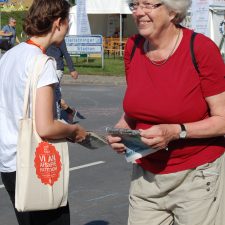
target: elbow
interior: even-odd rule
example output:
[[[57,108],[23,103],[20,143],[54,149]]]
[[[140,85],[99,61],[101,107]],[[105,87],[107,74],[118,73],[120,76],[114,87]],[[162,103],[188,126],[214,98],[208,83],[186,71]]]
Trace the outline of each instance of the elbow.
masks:
[[[37,129],[37,132],[39,136],[43,139],[50,139],[51,137],[50,133],[46,130]]]
[[[37,124],[36,129],[36,130],[39,136],[43,139],[51,139],[52,137],[52,132],[50,127],[52,127],[48,125],[42,126],[39,125],[39,127]]]

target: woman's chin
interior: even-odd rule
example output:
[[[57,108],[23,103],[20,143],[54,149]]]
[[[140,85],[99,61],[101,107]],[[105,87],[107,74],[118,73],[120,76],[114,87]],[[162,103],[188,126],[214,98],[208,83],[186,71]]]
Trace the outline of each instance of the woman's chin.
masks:
[[[150,36],[151,34],[151,32],[149,30],[145,29],[138,29],[140,35],[144,37]]]

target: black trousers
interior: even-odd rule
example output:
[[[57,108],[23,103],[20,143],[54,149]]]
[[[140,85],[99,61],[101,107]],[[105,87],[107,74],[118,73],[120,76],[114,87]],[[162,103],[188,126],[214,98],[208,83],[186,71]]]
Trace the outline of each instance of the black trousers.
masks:
[[[37,211],[29,212],[18,212],[15,207],[15,188],[16,172],[13,172],[9,173],[1,173],[1,175],[2,181],[8,193],[13,204],[13,205],[19,225],[70,225],[70,219],[69,204],[67,204],[67,206],[52,210]]]

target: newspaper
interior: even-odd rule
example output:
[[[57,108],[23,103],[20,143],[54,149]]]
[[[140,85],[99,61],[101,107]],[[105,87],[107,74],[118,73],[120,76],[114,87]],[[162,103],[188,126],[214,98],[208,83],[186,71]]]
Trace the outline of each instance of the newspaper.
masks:
[[[108,143],[105,137],[106,136],[100,135],[94,132],[88,131],[88,135],[86,136],[85,140],[81,142],[76,142],[79,144],[89,149],[97,149],[105,146],[109,144]]]
[[[108,127],[107,126],[106,131],[109,135],[121,137],[122,141],[126,148],[125,157],[128,163],[129,162],[135,163],[135,160],[139,159],[149,154],[151,154],[157,151],[159,151],[158,150],[151,148],[147,145],[141,141],[140,131],[136,130],[132,130],[128,129],[116,128]]]
[[[83,146],[84,147],[92,150],[100,148],[105,146],[109,144],[108,143],[105,136],[97,134],[97,133],[91,131],[87,131],[87,135],[85,139],[81,142],[74,142],[76,141],[69,137],[65,138],[68,139],[66,140],[72,143],[76,143]]]

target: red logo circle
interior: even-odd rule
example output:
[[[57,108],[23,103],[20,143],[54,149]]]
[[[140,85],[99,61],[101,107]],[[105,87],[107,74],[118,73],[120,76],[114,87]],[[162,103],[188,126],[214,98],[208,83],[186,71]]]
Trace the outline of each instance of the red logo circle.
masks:
[[[41,182],[47,185],[48,184],[52,186],[58,180],[62,166],[59,153],[53,145],[46,142],[41,142],[37,148],[36,149],[34,163],[36,170],[37,177],[41,180]]]

